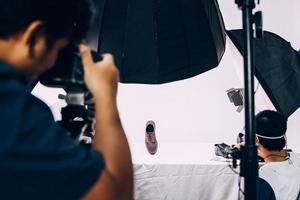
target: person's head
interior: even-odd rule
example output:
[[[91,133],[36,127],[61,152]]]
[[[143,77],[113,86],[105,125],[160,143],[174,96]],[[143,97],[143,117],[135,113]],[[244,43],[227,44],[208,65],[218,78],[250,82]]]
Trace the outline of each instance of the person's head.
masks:
[[[258,145],[268,151],[280,151],[284,148],[286,144],[285,135],[287,128],[287,120],[284,116],[277,112],[269,110],[265,110],[257,114],[255,118],[256,122],[256,133]]]
[[[89,0],[11,0],[0,0],[0,61],[4,62],[22,71],[26,75],[30,76],[39,74],[53,66],[56,60],[58,52],[70,42],[77,42],[84,38],[88,30],[92,16],[91,3]]]

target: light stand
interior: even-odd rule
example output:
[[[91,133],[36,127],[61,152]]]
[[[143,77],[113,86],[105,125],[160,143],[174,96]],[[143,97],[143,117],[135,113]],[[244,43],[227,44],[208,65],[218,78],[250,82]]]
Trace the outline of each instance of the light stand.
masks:
[[[242,155],[241,160],[241,164],[240,175],[244,177],[245,183],[244,188],[245,200],[256,200],[256,182],[258,174],[258,170],[257,149],[255,142],[255,117],[254,86],[254,77],[253,54],[253,39],[254,35],[253,25],[256,21],[256,25],[261,29],[261,13],[257,13],[256,15],[253,15],[253,10],[255,7],[255,0],[235,0],[235,2],[242,11],[243,15],[244,43],[244,74],[245,96],[245,145],[241,149]],[[259,37],[261,32],[258,31],[257,34]],[[260,19],[257,20],[257,15]]]

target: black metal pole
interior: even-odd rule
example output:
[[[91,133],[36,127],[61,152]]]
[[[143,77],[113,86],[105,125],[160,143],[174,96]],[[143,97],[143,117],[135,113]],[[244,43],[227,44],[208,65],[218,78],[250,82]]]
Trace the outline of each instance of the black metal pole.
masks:
[[[254,77],[253,54],[253,25],[254,19],[253,10],[255,7],[255,0],[241,0],[240,2],[243,14],[244,43],[244,74],[245,96],[245,145],[242,151],[243,154],[241,162],[241,174],[245,179],[244,191],[245,195],[245,200],[256,200],[256,182],[258,174],[257,148],[255,142],[255,113],[254,90]]]

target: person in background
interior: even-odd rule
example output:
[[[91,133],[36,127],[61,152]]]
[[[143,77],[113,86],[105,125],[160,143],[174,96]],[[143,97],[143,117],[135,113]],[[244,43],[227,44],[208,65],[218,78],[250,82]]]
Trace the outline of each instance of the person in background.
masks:
[[[89,46],[79,45],[84,67],[84,78],[87,86],[94,98],[96,110],[95,115],[96,121],[93,148],[87,148],[73,141],[67,132],[56,124],[49,108],[41,101],[32,95],[26,86],[27,82],[49,69],[55,64],[58,53],[72,41],[82,41],[87,31],[92,15],[91,3],[87,0],[0,0],[0,123],[0,199],[41,199],[45,200],[106,199],[126,200],[133,199],[133,176],[130,152],[126,138],[120,121],[116,103],[116,97],[119,75],[111,55],[103,55],[103,60],[95,63],[92,58]]]
[[[256,120],[256,140],[258,147],[258,155],[264,159],[265,163],[259,170],[259,177],[267,181],[271,186],[275,194],[277,200],[295,200],[300,192],[300,155],[292,152],[288,152],[284,149],[286,145],[286,141],[287,119],[276,111],[265,110],[257,114],[255,118]]]

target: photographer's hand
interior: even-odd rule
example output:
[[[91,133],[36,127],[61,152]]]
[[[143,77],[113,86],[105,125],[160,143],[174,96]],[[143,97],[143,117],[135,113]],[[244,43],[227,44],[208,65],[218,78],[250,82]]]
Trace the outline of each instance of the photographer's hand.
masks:
[[[241,146],[244,146],[245,144],[245,142],[241,142],[243,143],[239,143],[233,146],[239,150],[241,150]]]
[[[112,199],[125,200],[133,199],[133,173],[131,156],[127,140],[119,118],[117,107],[116,98],[119,76],[118,71],[114,63],[112,55],[107,54],[103,56],[103,60],[95,63],[92,58],[91,52],[87,46],[80,45],[80,50],[82,57],[84,68],[84,76],[86,84],[93,96],[96,108],[96,112],[95,115],[96,119],[95,134],[93,146],[94,148],[102,153],[105,159],[105,169],[102,173],[101,176],[90,192],[86,195],[85,199],[104,199],[108,200]]]
[[[98,95],[115,98],[117,92],[117,88],[119,79],[119,74],[118,70],[115,65],[113,58],[111,54],[103,54],[102,57],[104,59],[98,62],[94,62],[89,48],[85,45],[81,45],[80,48],[81,55],[84,68],[84,79],[87,86],[91,93],[95,96],[100,96]]]

